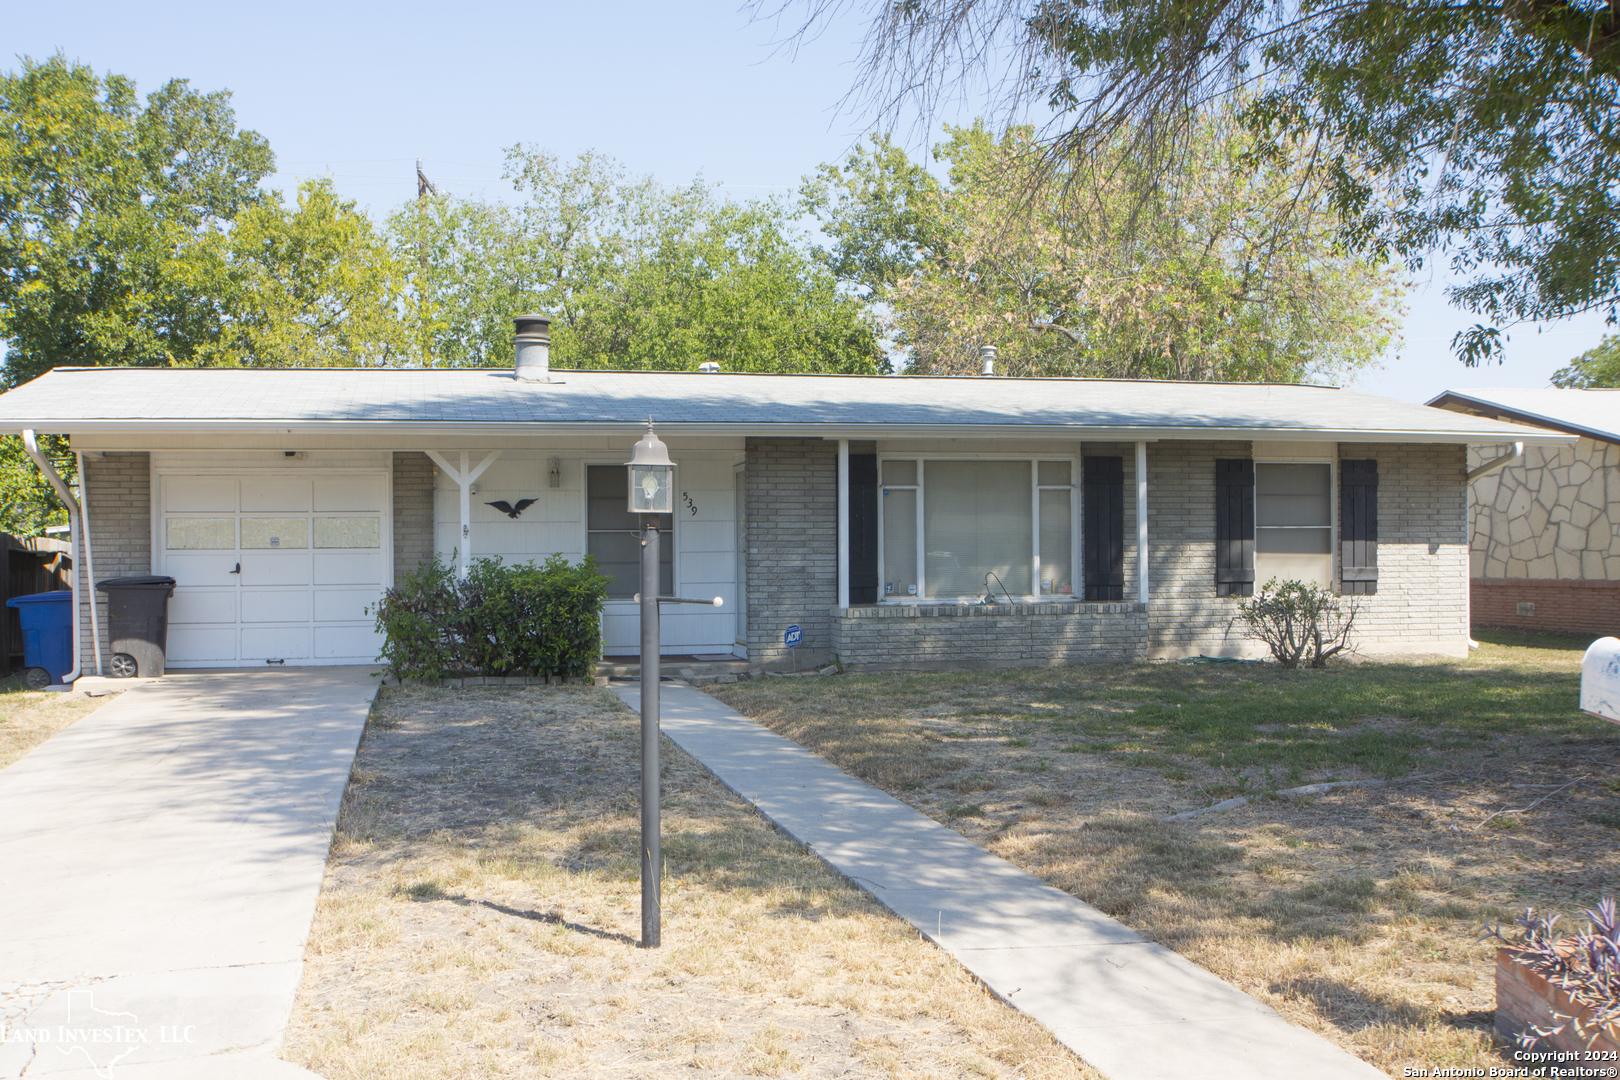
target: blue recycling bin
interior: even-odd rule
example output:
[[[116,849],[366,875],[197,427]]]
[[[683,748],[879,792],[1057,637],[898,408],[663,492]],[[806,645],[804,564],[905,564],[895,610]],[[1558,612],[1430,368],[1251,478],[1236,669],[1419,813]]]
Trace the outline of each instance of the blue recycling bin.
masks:
[[[18,611],[22,630],[26,685],[31,689],[42,689],[46,686],[60,683],[73,666],[71,590],[60,590],[11,598],[5,603]]]

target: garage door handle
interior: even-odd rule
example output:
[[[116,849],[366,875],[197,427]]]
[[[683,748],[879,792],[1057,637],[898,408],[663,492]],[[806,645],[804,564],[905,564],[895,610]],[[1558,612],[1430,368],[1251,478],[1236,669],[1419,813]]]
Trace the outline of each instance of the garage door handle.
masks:
[[[229,573],[234,574],[239,574],[241,571],[241,566],[240,562],[237,562],[234,569]]]

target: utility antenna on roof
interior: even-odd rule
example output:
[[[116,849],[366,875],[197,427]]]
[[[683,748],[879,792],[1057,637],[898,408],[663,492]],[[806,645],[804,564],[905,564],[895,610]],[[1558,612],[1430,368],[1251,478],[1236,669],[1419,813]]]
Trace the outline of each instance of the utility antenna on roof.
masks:
[[[417,158],[416,171],[418,186],[418,200],[424,200],[430,195],[437,196],[441,193],[433,182],[426,176],[423,166],[423,159]]]

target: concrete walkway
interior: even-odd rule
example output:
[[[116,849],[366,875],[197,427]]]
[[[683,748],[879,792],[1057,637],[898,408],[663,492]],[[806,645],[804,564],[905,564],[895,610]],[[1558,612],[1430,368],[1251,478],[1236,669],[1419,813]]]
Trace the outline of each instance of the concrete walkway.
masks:
[[[179,674],[130,690],[0,772],[0,1016],[0,1077],[197,1078],[307,1078],[315,1075],[274,1058],[291,1010],[337,812],[369,707],[380,682],[367,667]]]
[[[1380,1080],[1386,1075],[1316,1035],[1285,1022],[1273,1010],[1092,908],[977,846],[963,837],[689,686],[677,683],[662,686],[662,730],[746,801],[952,955],[1000,997],[1044,1024],[1062,1043],[1113,1080]],[[632,709],[639,709],[639,686],[628,684],[615,688]]]

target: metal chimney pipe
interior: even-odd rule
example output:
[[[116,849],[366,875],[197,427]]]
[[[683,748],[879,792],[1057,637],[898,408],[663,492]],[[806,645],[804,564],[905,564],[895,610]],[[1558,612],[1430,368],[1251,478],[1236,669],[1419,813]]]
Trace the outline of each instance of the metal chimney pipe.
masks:
[[[997,351],[996,347],[992,345],[983,345],[980,351],[980,356],[983,365],[981,373],[985,376],[994,376]]]
[[[528,314],[514,317],[515,333],[514,341],[515,351],[514,375],[518,381],[539,382],[549,382],[549,317],[537,314]]]

